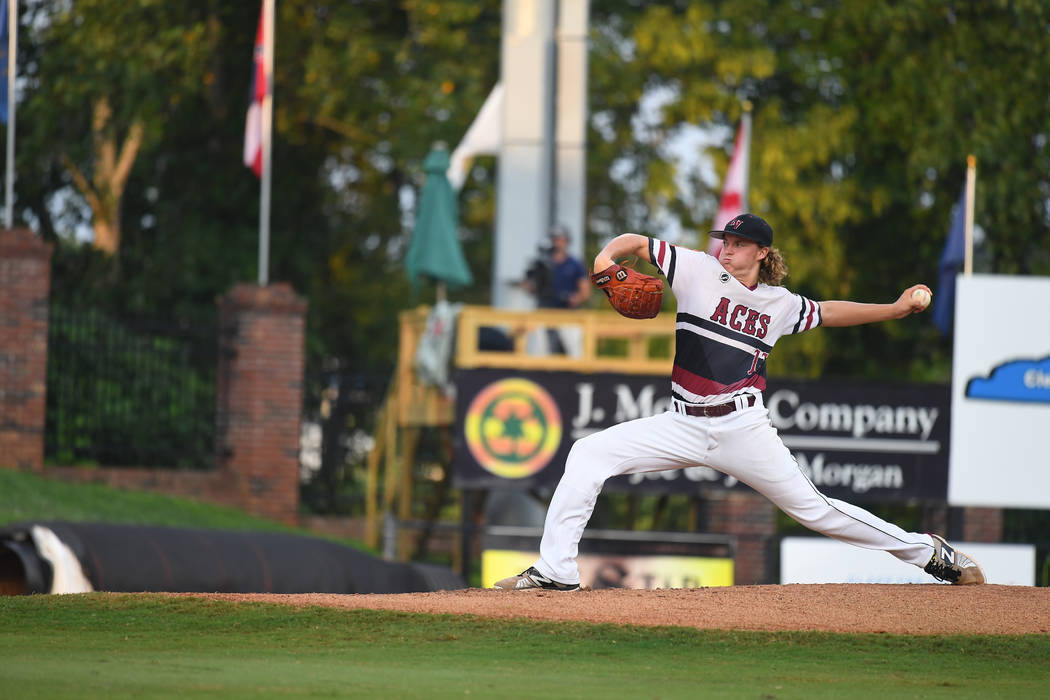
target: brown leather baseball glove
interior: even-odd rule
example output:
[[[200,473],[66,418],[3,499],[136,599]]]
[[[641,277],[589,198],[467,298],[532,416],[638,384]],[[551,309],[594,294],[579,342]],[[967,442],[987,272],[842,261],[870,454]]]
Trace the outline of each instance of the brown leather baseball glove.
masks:
[[[617,264],[613,264],[601,272],[592,274],[591,281],[606,294],[612,307],[623,316],[636,319],[644,319],[656,317],[661,307],[664,283],[658,278],[640,273],[632,269]]]

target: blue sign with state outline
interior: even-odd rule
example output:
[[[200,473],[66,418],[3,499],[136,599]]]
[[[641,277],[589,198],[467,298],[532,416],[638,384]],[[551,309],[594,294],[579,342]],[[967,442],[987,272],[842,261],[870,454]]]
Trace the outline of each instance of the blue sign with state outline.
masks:
[[[971,378],[967,383],[965,396],[969,398],[1004,401],[1045,403],[1050,404],[1050,355],[1040,359],[1018,359],[1005,362],[992,368],[988,376]]]

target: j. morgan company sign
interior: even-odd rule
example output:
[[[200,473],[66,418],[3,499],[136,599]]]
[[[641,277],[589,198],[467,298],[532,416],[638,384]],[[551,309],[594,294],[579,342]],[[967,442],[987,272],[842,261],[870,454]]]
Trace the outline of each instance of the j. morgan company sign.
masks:
[[[824,494],[849,500],[896,502],[915,499],[944,500],[946,491],[950,395],[947,385],[899,385],[769,380],[764,397],[769,418],[801,468]],[[617,423],[666,411],[670,405],[669,383],[665,377],[584,374],[560,372],[522,372],[482,369],[457,372],[457,447],[454,465],[457,486],[479,488],[553,486],[561,476],[568,451],[574,440]],[[734,479],[701,464],[687,469],[631,475],[610,480],[606,488],[667,492],[679,492],[738,487]]]

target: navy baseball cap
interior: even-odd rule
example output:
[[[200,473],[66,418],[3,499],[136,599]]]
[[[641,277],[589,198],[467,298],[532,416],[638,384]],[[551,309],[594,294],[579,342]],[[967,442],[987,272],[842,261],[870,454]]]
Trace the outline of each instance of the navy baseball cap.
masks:
[[[762,218],[753,214],[745,213],[735,217],[726,224],[723,230],[709,231],[709,236],[722,240],[727,232],[758,242],[760,246],[768,247],[772,245],[773,237],[773,231],[769,224]]]

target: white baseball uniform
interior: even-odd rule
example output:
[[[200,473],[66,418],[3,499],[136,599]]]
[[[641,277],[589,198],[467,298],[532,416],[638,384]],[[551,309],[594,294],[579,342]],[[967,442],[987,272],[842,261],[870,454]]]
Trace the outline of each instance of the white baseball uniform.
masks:
[[[707,253],[678,247],[658,239],[649,239],[650,259],[667,279],[678,303],[675,357],[671,379],[672,405],[666,413],[622,423],[576,441],[548,510],[536,570],[560,583],[574,584],[580,581],[576,562],[578,544],[605,481],[613,476],[704,465],[729,474],[765,496],[791,517],[815,531],[864,548],[884,550],[904,561],[922,567],[930,560],[935,545],[930,535],[907,532],[856,506],[824,496],[804,474],[770,422],[760,394],[765,387],[766,358],[779,337],[809,330],[821,324],[820,304],[778,286],[745,287]]]

